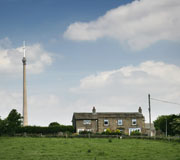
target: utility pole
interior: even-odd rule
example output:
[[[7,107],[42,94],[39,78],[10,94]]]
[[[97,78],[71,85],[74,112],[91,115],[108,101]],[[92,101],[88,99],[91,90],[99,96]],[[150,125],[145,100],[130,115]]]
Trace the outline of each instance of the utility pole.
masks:
[[[150,98],[150,94],[148,94],[148,99],[149,109],[148,107],[149,113],[149,122],[150,128],[150,132],[149,136],[151,136],[151,107]]]

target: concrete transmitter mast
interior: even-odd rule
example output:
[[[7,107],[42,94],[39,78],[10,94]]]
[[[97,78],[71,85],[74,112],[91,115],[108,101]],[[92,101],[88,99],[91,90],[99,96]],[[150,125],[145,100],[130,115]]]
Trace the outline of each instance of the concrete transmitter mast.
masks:
[[[28,124],[27,108],[27,94],[26,79],[26,64],[25,49],[25,40],[24,43],[24,47],[23,45],[24,55],[22,60],[23,64],[23,126],[27,126]]]

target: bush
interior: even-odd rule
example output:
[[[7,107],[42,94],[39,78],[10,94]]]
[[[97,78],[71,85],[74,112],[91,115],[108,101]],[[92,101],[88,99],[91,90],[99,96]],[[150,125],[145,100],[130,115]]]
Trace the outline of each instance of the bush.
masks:
[[[49,125],[49,127],[57,127],[58,126],[59,128],[60,124],[57,122],[51,122]]]
[[[118,129],[117,128],[115,132],[117,136],[118,135],[122,135],[123,134],[122,131],[121,131]]]
[[[49,124],[49,127],[31,126],[27,126],[23,127],[22,124],[22,118],[20,114],[14,109],[9,113],[8,117],[4,119],[5,120],[0,119],[0,135],[8,135],[21,134],[25,133],[30,134],[56,134],[60,132],[67,133],[67,134],[75,132],[73,126],[67,125],[69,126],[61,125],[57,122],[53,122]]]
[[[133,136],[138,136],[142,134],[137,130],[133,131],[132,131],[130,135]]]
[[[39,133],[46,134],[55,134],[61,132],[66,133],[64,132],[68,132],[73,133],[74,131],[74,130],[73,126],[69,126],[59,125],[61,126],[48,127],[32,126],[19,127],[17,130],[17,133],[21,133],[34,134],[41,134]]]
[[[106,135],[110,135],[112,132],[108,127],[105,132]]]
[[[106,131],[101,133],[101,134],[106,135],[122,135],[122,132],[118,129],[115,130],[117,131],[113,131],[108,128],[107,127]]]
[[[92,134],[92,132],[88,131],[84,130],[86,131],[80,131],[79,134]]]

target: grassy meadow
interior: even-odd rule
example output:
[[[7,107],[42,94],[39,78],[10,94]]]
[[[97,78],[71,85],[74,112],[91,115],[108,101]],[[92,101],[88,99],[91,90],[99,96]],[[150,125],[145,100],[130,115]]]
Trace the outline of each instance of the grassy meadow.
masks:
[[[112,139],[98,138],[100,139],[94,138],[90,139],[86,138],[66,138],[68,139],[62,138],[34,138],[24,137],[26,138],[20,137],[0,137],[0,160],[180,160],[180,143],[175,142],[159,141],[152,140],[130,139]]]

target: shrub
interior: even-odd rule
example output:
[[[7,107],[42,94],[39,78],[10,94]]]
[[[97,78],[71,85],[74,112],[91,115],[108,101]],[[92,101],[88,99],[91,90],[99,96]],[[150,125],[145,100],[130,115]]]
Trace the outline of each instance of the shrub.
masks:
[[[79,134],[92,134],[92,132],[88,131],[84,130],[86,131],[80,131]]]
[[[75,132],[73,126],[68,125],[68,126],[58,124],[60,123],[54,122],[50,123],[49,127],[31,126],[27,126],[23,127],[22,124],[22,118],[20,114],[14,109],[9,113],[8,117],[3,120],[0,119],[0,135],[13,135],[17,133],[20,134],[26,133],[29,134],[56,134],[60,132],[67,133],[67,134]]]
[[[49,125],[49,127],[57,127],[58,126],[59,128],[60,124],[57,122],[51,122]]]
[[[118,129],[115,130],[117,131],[113,131],[108,128],[107,129],[106,131],[101,133],[101,134],[106,135],[122,135],[122,132]]]
[[[40,134],[38,133],[47,134],[55,134],[61,132],[68,132],[73,133],[74,131],[74,130],[73,126],[69,126],[59,125],[61,126],[48,127],[32,126],[19,127],[17,130],[17,133],[21,133],[36,134]]]
[[[137,130],[133,131],[132,131],[130,135],[133,136],[138,136],[142,134]]]
[[[121,131],[118,129],[116,129],[115,134],[118,135],[122,135],[123,134],[122,131]]]
[[[118,129],[116,129],[115,133],[120,134],[122,132]]]
[[[112,132],[108,127],[105,132],[105,134],[110,135]]]

